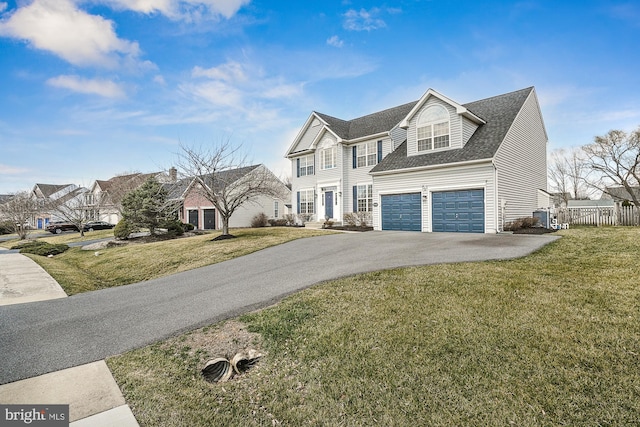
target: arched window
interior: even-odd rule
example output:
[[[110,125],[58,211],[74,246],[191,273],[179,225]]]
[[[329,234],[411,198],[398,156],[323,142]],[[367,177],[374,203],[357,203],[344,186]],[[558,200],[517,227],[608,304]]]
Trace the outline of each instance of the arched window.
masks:
[[[448,110],[440,105],[431,105],[422,112],[417,121],[417,137],[418,151],[426,151],[441,148],[449,147],[450,121]]]

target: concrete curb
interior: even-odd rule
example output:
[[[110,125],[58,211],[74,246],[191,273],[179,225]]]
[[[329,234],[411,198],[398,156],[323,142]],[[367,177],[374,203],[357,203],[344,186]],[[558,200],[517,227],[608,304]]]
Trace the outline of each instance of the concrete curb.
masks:
[[[103,427],[112,426],[133,427],[139,425],[121,393],[119,388],[105,362],[99,361],[46,374],[11,383],[0,385],[0,401],[4,404],[68,404],[71,427]],[[9,253],[0,249],[0,305],[22,304],[26,303],[67,297],[66,293],[54,279],[34,261],[24,255]]]

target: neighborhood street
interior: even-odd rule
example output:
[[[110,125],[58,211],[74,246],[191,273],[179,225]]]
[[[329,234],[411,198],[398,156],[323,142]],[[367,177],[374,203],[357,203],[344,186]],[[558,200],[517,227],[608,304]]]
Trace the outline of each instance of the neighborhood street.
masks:
[[[338,234],[297,240],[225,262],[150,281],[47,301],[0,306],[0,350],[2,357],[0,368],[0,384],[7,383],[99,360],[202,326],[223,320],[272,304],[287,295],[323,281],[360,273],[396,267],[443,263],[513,258],[523,256],[558,238],[550,235],[534,236],[530,235],[390,232],[369,232],[349,234]]]

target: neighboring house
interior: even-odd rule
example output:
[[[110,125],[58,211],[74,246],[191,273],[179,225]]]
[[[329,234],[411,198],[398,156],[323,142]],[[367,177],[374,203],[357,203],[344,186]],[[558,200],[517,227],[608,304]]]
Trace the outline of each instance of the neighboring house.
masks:
[[[265,172],[271,174],[276,182],[281,184],[282,197],[260,196],[249,200],[240,206],[232,215],[229,222],[230,228],[245,227],[250,227],[253,217],[261,212],[271,219],[283,218],[285,214],[289,213],[287,206],[291,197],[289,188],[274,175],[263,165],[254,165],[237,169],[222,171],[217,173],[216,179],[222,182],[233,182],[250,174]],[[197,229],[210,230],[222,228],[222,219],[213,204],[199,193],[198,188],[201,184],[194,178],[181,179],[174,185],[167,185],[170,199],[182,201],[179,211],[179,218],[182,222],[192,224]]]
[[[71,205],[77,205],[79,200],[83,197],[87,189],[73,184],[54,185],[52,184],[43,184],[37,183],[34,187],[31,193],[33,198],[37,200],[38,206],[42,209],[31,219],[31,224],[34,228],[43,229],[52,221],[62,221],[66,220],[54,212],[46,208],[52,204]]]
[[[88,204],[94,208],[96,212],[96,219],[113,224],[117,224],[122,218],[120,203],[123,197],[129,192],[138,188],[149,178],[154,177],[161,183],[174,182],[177,180],[177,172],[175,168],[171,168],[168,175],[164,172],[142,173],[135,173],[117,176],[113,177],[108,180],[96,180],[91,187],[87,200]]]
[[[589,200],[572,200],[574,199],[568,201],[567,208],[570,209],[611,209],[615,207],[615,202],[611,199]]]
[[[633,204],[633,197],[627,189],[622,186],[618,186],[614,187],[606,187],[605,191],[601,194],[601,200],[614,200],[617,205],[624,205]],[[631,191],[633,191],[637,199],[640,199],[640,187],[631,187]]]
[[[548,139],[534,87],[461,105],[431,88],[417,101],[351,120],[343,120],[313,111],[288,150],[286,155],[292,162],[292,205],[296,214],[311,215],[312,219],[342,221],[345,214],[352,212],[370,212],[375,230],[444,231],[494,233],[502,229],[503,224],[520,217],[531,216],[534,210],[550,205],[547,189],[546,151]]]

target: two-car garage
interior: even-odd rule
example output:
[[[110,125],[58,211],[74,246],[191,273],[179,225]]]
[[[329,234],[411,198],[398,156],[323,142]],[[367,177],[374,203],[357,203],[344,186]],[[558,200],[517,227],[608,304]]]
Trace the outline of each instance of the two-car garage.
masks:
[[[452,191],[437,191],[431,193],[431,229],[435,232],[462,232],[485,233],[485,206],[483,189],[465,189]],[[422,196],[420,192],[399,194],[381,195],[381,212],[382,230],[422,231]]]

